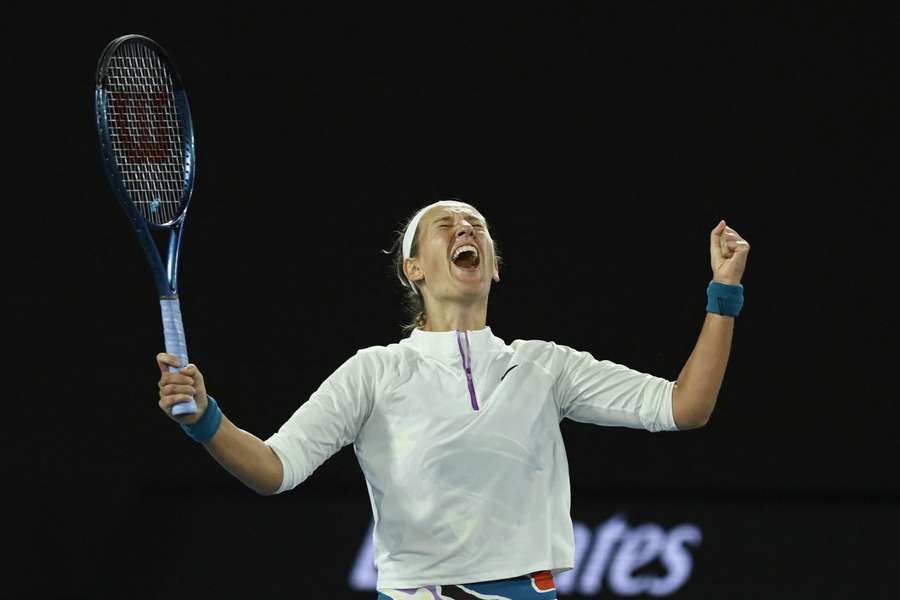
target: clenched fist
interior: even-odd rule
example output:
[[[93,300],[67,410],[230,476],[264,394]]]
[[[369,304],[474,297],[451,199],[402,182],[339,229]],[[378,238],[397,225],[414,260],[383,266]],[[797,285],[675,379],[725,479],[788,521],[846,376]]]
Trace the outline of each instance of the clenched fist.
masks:
[[[722,219],[710,233],[710,251],[713,280],[719,283],[731,285],[739,285],[745,269],[750,247],[749,243],[745,240],[733,229],[728,226]]]
[[[190,364],[176,372],[169,372],[169,366],[178,367],[180,363],[176,356],[165,353],[159,353],[156,358],[161,374],[159,381],[159,406],[170,418],[182,424],[189,425],[196,423],[203,415],[208,405],[208,401],[203,377],[196,365]],[[171,412],[172,406],[178,403],[189,401],[192,397],[195,399],[198,409],[196,413],[173,416]]]

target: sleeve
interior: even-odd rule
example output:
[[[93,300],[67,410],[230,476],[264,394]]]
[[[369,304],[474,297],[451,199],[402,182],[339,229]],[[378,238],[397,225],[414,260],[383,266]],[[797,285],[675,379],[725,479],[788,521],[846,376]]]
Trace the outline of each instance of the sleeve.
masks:
[[[359,351],[354,357],[350,358],[325,380],[321,385],[265,443],[275,452],[282,462],[284,475],[282,483],[276,494],[292,489],[308,478],[319,466],[345,446],[353,443],[371,412],[374,395],[368,382],[372,381],[363,356]]]
[[[590,353],[577,351],[565,346],[554,344],[560,371],[555,385],[556,399],[561,420],[567,418],[580,422],[609,426],[622,426],[632,428],[642,428],[652,432],[677,430],[672,409],[672,398],[675,382],[640,372],[606,360],[597,360]]]

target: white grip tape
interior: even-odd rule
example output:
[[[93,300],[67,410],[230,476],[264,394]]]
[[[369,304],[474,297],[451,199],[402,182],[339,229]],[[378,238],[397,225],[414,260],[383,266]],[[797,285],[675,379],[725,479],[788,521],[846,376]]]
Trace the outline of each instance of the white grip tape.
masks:
[[[166,352],[177,357],[181,367],[187,366],[188,361],[186,341],[178,297],[174,298],[161,298],[160,303],[162,316],[164,337]],[[176,404],[172,408],[172,415],[195,413],[197,409],[194,399],[188,402]],[[169,372],[178,372],[180,368],[169,366]]]

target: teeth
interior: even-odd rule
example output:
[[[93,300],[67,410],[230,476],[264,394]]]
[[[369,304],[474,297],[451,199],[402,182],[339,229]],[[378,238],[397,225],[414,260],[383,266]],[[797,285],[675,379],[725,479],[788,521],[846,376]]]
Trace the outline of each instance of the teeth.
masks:
[[[463,245],[456,249],[453,254],[452,260],[456,260],[461,253],[467,251],[474,252],[477,257],[478,253],[477,248],[472,245]]]

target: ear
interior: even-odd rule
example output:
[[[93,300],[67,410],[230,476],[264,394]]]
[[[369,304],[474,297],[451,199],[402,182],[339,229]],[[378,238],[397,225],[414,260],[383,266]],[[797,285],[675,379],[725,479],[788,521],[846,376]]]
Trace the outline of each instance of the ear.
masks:
[[[499,264],[495,256],[494,261],[494,266],[493,281],[498,282],[500,281],[499,270]]]
[[[408,280],[415,282],[418,282],[424,279],[424,274],[422,271],[417,258],[404,259],[403,267],[404,273]]]

